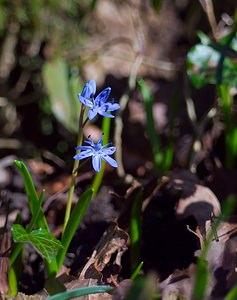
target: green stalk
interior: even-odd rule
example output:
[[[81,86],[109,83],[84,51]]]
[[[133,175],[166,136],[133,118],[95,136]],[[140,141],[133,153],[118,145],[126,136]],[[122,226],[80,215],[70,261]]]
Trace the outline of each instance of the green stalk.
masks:
[[[143,190],[139,189],[136,195],[132,206],[130,218],[130,240],[131,245],[130,246],[130,250],[131,264],[132,272],[135,272],[134,271],[141,261],[141,245],[142,225],[142,191]]]
[[[106,162],[102,161],[101,171],[97,173],[96,174],[92,183],[92,187],[94,191],[93,193],[93,197],[96,195],[99,189],[104,175],[105,167],[105,163]],[[104,134],[103,143],[103,144],[107,144],[109,140],[109,136],[110,130],[111,119],[109,118],[103,118],[102,126],[102,130]]]
[[[80,162],[79,160],[74,160],[71,177],[71,182],[70,184],[68,197],[67,202],[65,215],[64,222],[64,226],[63,233],[65,229],[67,224],[70,217],[71,212],[72,202],[75,187],[76,177],[77,179],[78,170]],[[82,144],[83,132],[83,125],[83,120],[85,108],[86,107],[82,106],[81,109],[79,121],[79,127],[77,141],[77,146],[79,146]],[[76,153],[80,152],[80,150],[79,149]]]
[[[146,115],[146,126],[150,144],[151,144],[153,156],[155,164],[155,166],[158,172],[159,172],[163,171],[164,167],[163,162],[164,164],[164,156],[162,152],[162,147],[161,142],[155,128],[154,124],[155,124],[153,116],[153,109],[152,111],[153,103],[153,96],[148,86],[145,81],[141,79],[141,80],[138,81],[138,87],[143,97]]]

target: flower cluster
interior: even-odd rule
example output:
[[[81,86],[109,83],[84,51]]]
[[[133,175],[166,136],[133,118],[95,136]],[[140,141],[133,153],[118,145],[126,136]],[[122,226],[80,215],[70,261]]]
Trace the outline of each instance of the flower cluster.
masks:
[[[88,119],[91,120],[95,118],[98,114],[105,117],[114,118],[114,116],[109,113],[119,109],[120,105],[114,102],[114,100],[108,101],[111,92],[111,88],[109,87],[106,88],[95,97],[96,89],[96,84],[94,80],[90,80],[84,87],[82,93],[78,94],[78,98],[81,103],[89,108],[88,115]],[[96,144],[89,136],[89,139],[84,142],[88,145],[81,146],[77,146],[76,149],[81,151],[73,157],[76,160],[81,160],[87,158],[92,157],[92,163],[93,169],[98,173],[101,169],[101,160],[103,160],[109,164],[113,167],[118,167],[117,163],[114,159],[110,157],[116,150],[116,147],[112,146],[108,147],[110,144],[102,145],[102,136]]]
[[[86,106],[89,107],[88,117],[90,121],[91,120],[94,119],[97,114],[101,115],[101,116],[113,118],[114,117],[113,115],[108,113],[119,109],[120,105],[116,103],[115,104],[113,98],[111,101],[107,101],[109,97],[111,92],[111,88],[109,87],[106,88],[101,92],[94,98],[96,91],[96,84],[94,80],[90,80],[85,86],[81,94],[78,94],[79,101]]]

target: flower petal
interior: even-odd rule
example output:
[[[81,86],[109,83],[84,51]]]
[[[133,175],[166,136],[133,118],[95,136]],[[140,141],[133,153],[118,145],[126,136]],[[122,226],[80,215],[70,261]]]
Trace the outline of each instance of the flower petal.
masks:
[[[97,112],[92,108],[91,108],[88,113],[88,119],[91,120],[97,115]]]
[[[110,86],[109,88],[108,86],[107,88],[103,90],[103,91],[99,93],[95,99],[95,105],[100,107],[102,104],[106,102],[110,94],[111,90]]]
[[[114,117],[113,115],[106,112],[102,110],[103,111],[99,110],[98,113],[102,116],[111,118],[115,118]]]
[[[112,146],[113,147],[110,147],[102,149],[102,153],[105,155],[111,155],[116,151],[116,147]]]
[[[78,146],[74,149],[79,150],[84,150],[82,151],[87,150],[93,150],[91,146]]]
[[[111,104],[113,103],[108,103],[108,106],[107,111],[114,111],[120,109],[120,105],[117,103]]]
[[[95,80],[90,80],[88,83],[88,85],[90,89],[92,95],[95,95],[96,91],[96,84]]]
[[[82,96],[82,94],[78,94],[78,98],[80,102],[86,106],[90,107],[91,109],[93,107],[93,103],[85,97]]]
[[[78,154],[77,154],[73,157],[75,160],[79,160],[84,159],[90,157],[95,153],[92,152],[94,151],[90,149],[90,150],[83,151]]]
[[[99,155],[94,155],[92,158],[92,165],[95,171],[98,172],[101,170],[101,159]]]
[[[94,144],[93,140],[89,139],[87,140],[85,140],[84,143],[86,143],[90,145],[92,146],[90,147],[94,147],[95,144]]]
[[[105,155],[103,152],[101,155],[101,158],[113,167],[116,167],[114,168],[118,167],[118,165],[116,161],[108,155]]]

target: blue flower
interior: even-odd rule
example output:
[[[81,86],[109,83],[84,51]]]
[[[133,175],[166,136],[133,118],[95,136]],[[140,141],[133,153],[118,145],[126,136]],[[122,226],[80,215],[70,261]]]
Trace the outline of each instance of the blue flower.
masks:
[[[77,95],[80,102],[89,108],[88,116],[89,120],[91,120],[98,114],[102,116],[113,118],[115,117],[112,114],[108,113],[119,109],[120,105],[116,103],[115,104],[113,98],[111,101],[107,101],[111,92],[111,88],[109,87],[106,88],[101,92],[94,98],[96,91],[96,84],[94,80],[90,80],[84,87],[82,93]]]
[[[113,167],[118,167],[118,165],[116,161],[112,158],[109,156],[111,155],[116,151],[116,147],[112,146],[113,147],[106,147],[110,145],[110,143],[103,146],[102,145],[102,136],[97,143],[94,143],[92,139],[89,137],[91,139],[84,141],[90,146],[80,146],[76,147],[76,150],[81,150],[81,152],[73,157],[75,160],[79,160],[87,158],[92,157],[92,165],[95,171],[98,172],[101,170],[101,159],[108,163],[109,164]]]

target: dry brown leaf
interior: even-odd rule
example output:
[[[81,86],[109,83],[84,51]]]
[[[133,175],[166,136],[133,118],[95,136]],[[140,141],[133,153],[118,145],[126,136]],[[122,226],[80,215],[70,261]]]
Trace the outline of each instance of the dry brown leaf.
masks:
[[[18,293],[17,296],[13,297],[9,297],[6,299],[11,300],[44,300],[45,298],[44,296],[38,295],[27,295],[23,293]]]
[[[121,268],[121,258],[123,254],[127,249],[127,244],[129,237],[127,233],[123,230],[118,227],[116,223],[112,223],[109,227],[105,232],[98,244],[95,250],[87,263],[84,267],[80,274],[79,278],[82,279],[89,278],[102,280],[103,276],[103,281],[112,282],[111,277],[117,276]],[[115,260],[111,263],[111,255],[117,252]],[[110,264],[109,270],[106,270],[106,275],[103,269]]]
[[[10,266],[9,256],[8,251],[10,249],[11,243],[11,236],[10,232],[3,228],[0,231],[0,278],[0,299],[5,299],[6,294],[7,296],[8,288],[8,273]]]
[[[176,270],[165,280],[160,283],[159,284],[159,288],[161,289],[162,293],[162,300],[179,299],[191,299],[191,295],[193,283],[194,281],[194,277],[196,266],[192,263],[187,269],[181,270]]]
[[[214,239],[211,244],[210,248],[208,252],[207,258],[209,265],[210,270],[213,277],[213,291],[214,295],[219,296],[224,295],[235,285],[237,281],[236,262],[237,238],[237,217],[231,217],[221,223],[221,224],[217,230],[217,235],[218,239]],[[210,221],[206,221],[206,229],[208,233],[212,227]]]
[[[194,216],[196,220],[201,232],[205,234],[205,221],[210,220],[212,215],[216,216],[220,215],[221,211],[220,203],[217,198],[214,194],[209,188],[199,184],[197,179],[192,174],[187,171],[183,171],[176,173],[172,173],[170,177],[171,179],[170,185],[172,185],[173,189],[179,190],[180,194],[179,200],[176,205],[176,214],[179,219],[184,219],[191,216]]]

